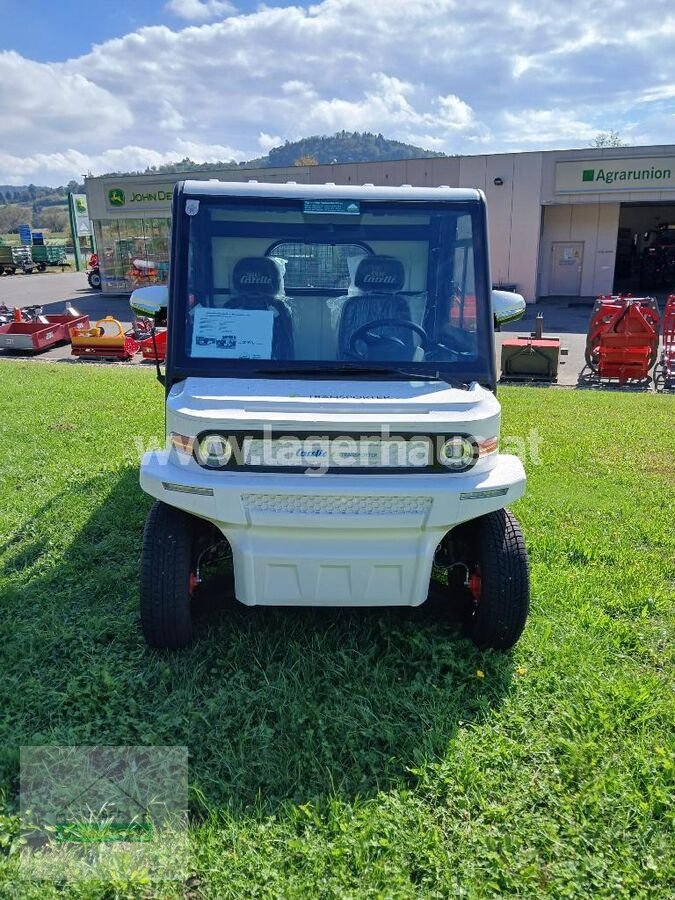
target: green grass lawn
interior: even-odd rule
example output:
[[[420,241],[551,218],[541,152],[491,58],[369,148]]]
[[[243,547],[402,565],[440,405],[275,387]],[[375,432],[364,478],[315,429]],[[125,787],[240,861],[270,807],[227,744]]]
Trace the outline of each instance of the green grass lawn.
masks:
[[[246,609],[229,600],[198,615],[193,649],[173,656],[146,650],[139,629],[137,570],[143,522],[151,501],[137,487],[138,446],[163,437],[163,396],[150,371],[0,361],[0,785],[0,897],[374,898],[461,897],[673,897],[673,601],[675,597],[675,405],[672,397],[642,394],[503,388],[503,435],[523,439],[538,431],[540,464],[527,457],[528,493],[515,509],[525,531],[532,564],[532,613],[521,641],[510,654],[477,651],[436,611],[330,611]],[[185,884],[145,884],[142,874],[110,884],[48,885],[17,881],[19,746],[40,744],[187,745],[190,752],[192,872]]]

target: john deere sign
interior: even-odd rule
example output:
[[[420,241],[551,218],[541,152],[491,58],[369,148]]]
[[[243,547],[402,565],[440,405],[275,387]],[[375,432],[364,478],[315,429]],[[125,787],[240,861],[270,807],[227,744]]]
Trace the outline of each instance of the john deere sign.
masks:
[[[125,192],[121,189],[117,188],[109,189],[108,196],[109,204],[115,207],[119,207],[124,206],[126,201],[125,196]]]
[[[600,193],[620,191],[654,191],[675,189],[675,157],[639,158],[624,158],[559,162],[556,166],[555,189],[557,193]]]
[[[147,185],[136,187],[127,184],[124,189],[120,187],[112,187],[107,190],[107,204],[109,208],[130,210],[139,209],[165,209],[170,208],[173,192],[173,185],[153,186],[149,189]]]

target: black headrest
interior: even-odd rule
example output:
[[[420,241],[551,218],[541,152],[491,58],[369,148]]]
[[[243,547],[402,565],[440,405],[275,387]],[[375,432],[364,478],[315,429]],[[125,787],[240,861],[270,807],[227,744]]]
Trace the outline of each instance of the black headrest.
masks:
[[[354,284],[357,289],[365,292],[392,293],[400,291],[403,287],[405,282],[405,272],[402,262],[392,256],[365,256],[359,263],[355,275]]]
[[[273,259],[265,257],[249,257],[238,260],[234,267],[233,274],[233,288],[236,293],[243,294],[261,294],[276,296],[282,293],[282,277],[279,267]]]

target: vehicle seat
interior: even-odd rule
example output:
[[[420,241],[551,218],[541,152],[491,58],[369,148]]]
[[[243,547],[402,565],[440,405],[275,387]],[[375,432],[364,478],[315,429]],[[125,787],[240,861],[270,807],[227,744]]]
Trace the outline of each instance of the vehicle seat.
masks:
[[[233,294],[223,304],[223,308],[257,310],[272,310],[274,317],[272,344],[272,359],[294,359],[293,329],[290,311],[284,299],[283,263],[271,257],[246,257],[237,261],[233,269],[232,282]]]
[[[340,359],[349,359],[349,344],[351,336],[363,325],[378,319],[411,319],[411,309],[407,298],[399,293],[405,284],[405,272],[402,262],[394,257],[380,255],[372,255],[361,258],[354,276],[354,292],[345,301],[341,312],[338,334],[338,350]],[[382,326],[377,328],[377,333],[398,338],[404,342],[404,347],[387,344],[386,357],[413,360],[416,346],[413,331],[395,326]]]

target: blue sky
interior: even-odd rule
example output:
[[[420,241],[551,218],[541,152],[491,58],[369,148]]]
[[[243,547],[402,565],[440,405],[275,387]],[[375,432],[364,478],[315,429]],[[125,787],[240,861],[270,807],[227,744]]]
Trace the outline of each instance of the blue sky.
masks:
[[[38,0],[21,5],[21,26],[13,29],[3,28],[0,37],[0,49],[12,49],[27,57],[41,61],[61,61],[87,52],[92,44],[122,36],[145,26],[165,24],[176,28],[185,27],[186,19],[167,8],[167,0],[91,0],[87,3],[80,0]],[[17,14],[17,0],[0,0],[0,10],[3,16],[12,17]],[[262,4],[253,0],[240,0],[235,6],[242,13],[254,12]],[[267,2],[268,6],[284,5],[277,2]],[[297,2],[296,6],[307,6],[309,3]]]
[[[322,0],[313,4],[253,3],[242,0],[103,0],[18,3],[0,0],[2,22],[16,22],[0,36],[0,183],[61,184],[82,174],[146,168],[188,156],[197,161],[245,160],[260,155],[283,141],[341,130],[373,131],[429,149],[468,154],[590,146],[598,132],[616,130],[631,146],[675,142],[675,10],[670,0],[650,0],[649,15],[636,15],[634,0],[377,0]]]

